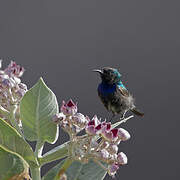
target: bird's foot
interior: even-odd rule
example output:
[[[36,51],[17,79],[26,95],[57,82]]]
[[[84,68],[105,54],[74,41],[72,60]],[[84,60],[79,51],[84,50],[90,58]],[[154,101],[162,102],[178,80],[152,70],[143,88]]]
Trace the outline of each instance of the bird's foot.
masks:
[[[120,120],[124,120],[125,118],[125,113],[121,116]]]
[[[124,116],[120,118],[120,123],[119,121],[120,125],[122,123],[128,122],[127,121],[133,117],[135,116],[132,115],[128,117],[126,119],[124,115],[122,115]]]
[[[123,123],[124,123],[128,120],[124,117],[122,118],[120,118],[120,122]]]

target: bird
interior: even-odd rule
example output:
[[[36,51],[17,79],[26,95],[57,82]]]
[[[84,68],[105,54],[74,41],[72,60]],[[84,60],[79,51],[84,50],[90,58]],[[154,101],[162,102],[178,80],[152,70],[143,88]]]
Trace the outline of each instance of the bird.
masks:
[[[144,116],[144,113],[141,112],[136,108],[133,96],[132,96],[124,85],[121,80],[121,75],[117,69],[109,67],[105,67],[101,69],[94,69],[93,71],[99,73],[102,81],[101,82],[98,86],[98,95],[100,98],[106,109],[110,112],[112,112],[112,118],[117,115],[120,115],[120,117],[122,120],[125,116],[126,112],[130,111],[134,113],[135,115],[140,116]]]

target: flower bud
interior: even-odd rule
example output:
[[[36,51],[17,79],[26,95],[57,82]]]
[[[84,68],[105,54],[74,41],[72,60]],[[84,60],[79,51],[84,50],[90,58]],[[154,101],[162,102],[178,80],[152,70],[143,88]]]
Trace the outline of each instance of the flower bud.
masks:
[[[117,160],[118,164],[124,165],[125,163],[126,165],[128,160],[126,155],[122,152],[120,152],[119,154],[118,152]]]
[[[110,176],[114,176],[116,173],[116,172],[119,168],[120,167],[116,164],[111,164],[113,165],[109,165],[108,168],[108,173]]]
[[[108,152],[113,155],[114,153],[115,155],[118,151],[118,146],[114,144],[110,144],[108,148]]]
[[[4,71],[4,72],[10,76],[21,77],[23,74],[25,70],[24,69],[24,68],[19,65],[16,64],[16,62],[12,61],[11,62],[8,66]]]
[[[100,151],[100,157],[105,160],[108,160],[109,156],[109,152],[107,150],[103,149]]]
[[[0,74],[0,79],[1,83],[4,79],[8,79],[10,77],[8,75],[4,74]]]
[[[88,126],[86,128],[86,133],[93,136],[96,135],[96,131],[97,132],[94,125],[88,124]]]
[[[27,91],[27,85],[23,83],[19,83],[21,84],[18,84],[19,88],[23,89]]]
[[[97,115],[94,115],[93,119],[92,117],[92,121],[94,121],[95,125],[96,126],[100,124],[101,122],[97,117]]]
[[[69,100],[66,104],[65,101],[62,102],[61,111],[62,112],[66,115],[75,115],[77,112],[77,105],[71,100]]]
[[[72,119],[73,123],[81,128],[84,128],[88,122],[88,120],[84,115],[80,113],[76,113],[76,114],[72,116]]]
[[[109,142],[106,141],[105,140],[101,146],[101,149],[105,149],[109,147]]]
[[[112,142],[112,141],[116,141],[118,138],[118,129],[115,128],[109,131],[110,130],[103,130],[102,135],[106,140]]]
[[[62,121],[66,119],[66,116],[62,113],[58,113],[54,115],[52,119],[53,122],[57,124],[58,124]]]
[[[21,98],[25,95],[26,91],[23,89],[19,89],[16,93],[19,98]]]
[[[101,121],[97,118],[96,114],[92,119],[91,122],[90,120],[86,127],[86,132],[90,135],[95,135],[101,133],[102,125],[100,122]]]
[[[4,79],[2,82],[2,87],[5,88],[11,88],[11,81],[10,83],[9,79]]]
[[[123,140],[121,141],[125,141],[129,139],[130,139],[130,134],[128,133],[129,132],[122,128],[119,128],[118,135],[119,139]]]

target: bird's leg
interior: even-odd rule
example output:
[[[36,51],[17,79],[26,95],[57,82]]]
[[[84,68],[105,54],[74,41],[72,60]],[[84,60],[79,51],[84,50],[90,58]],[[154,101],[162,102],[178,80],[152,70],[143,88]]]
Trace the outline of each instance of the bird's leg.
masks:
[[[123,114],[120,118],[120,120],[123,120],[125,118],[125,114]]]
[[[126,119],[125,118],[125,116],[126,112],[124,112],[121,117],[120,120]]]
[[[120,119],[121,120],[125,119],[125,115],[127,111],[128,110],[125,110]]]

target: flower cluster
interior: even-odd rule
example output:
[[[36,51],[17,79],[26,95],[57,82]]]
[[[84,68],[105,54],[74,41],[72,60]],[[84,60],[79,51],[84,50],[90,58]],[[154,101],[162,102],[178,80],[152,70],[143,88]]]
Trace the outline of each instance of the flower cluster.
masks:
[[[18,116],[18,106],[22,97],[23,97],[27,90],[27,86],[23,83],[22,83],[20,78],[23,74],[24,72],[24,68],[19,65],[17,65],[14,61],[10,61],[12,62],[8,65],[8,67],[3,70],[0,70],[0,117],[6,120],[7,119],[6,116],[10,112],[13,105],[17,105],[17,119],[19,119]],[[0,60],[0,69],[2,65],[2,60]]]
[[[70,137],[71,147],[70,156],[76,160],[86,163],[91,159],[92,159],[108,172],[109,176],[114,176],[120,165],[127,164],[127,159],[126,155],[122,152],[118,152],[118,146],[121,141],[125,141],[129,139],[130,135],[125,129],[121,128],[113,128],[110,122],[105,121],[101,121],[96,115],[91,119],[87,116],[85,116],[77,111],[77,105],[71,100],[65,104],[64,100],[61,107],[61,112],[53,117],[53,121],[61,126],[68,133]],[[83,130],[87,133],[80,136],[78,133]]]

